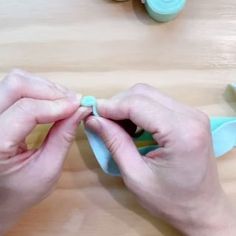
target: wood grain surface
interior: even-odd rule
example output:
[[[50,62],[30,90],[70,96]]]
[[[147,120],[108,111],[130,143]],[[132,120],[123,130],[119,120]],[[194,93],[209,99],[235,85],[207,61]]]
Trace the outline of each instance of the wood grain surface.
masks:
[[[188,0],[186,8],[176,20],[165,24],[158,24],[149,18],[140,2],[136,0],[119,3],[107,0],[33,0],[0,0],[0,75],[1,79],[13,67],[23,68],[73,89],[83,94],[89,94],[101,97],[108,97],[138,82],[145,82],[157,87],[162,91],[185,103],[199,108],[211,116],[218,115],[235,115],[234,104],[227,104],[222,95],[227,84],[231,82],[236,82],[236,0]],[[56,189],[50,197],[30,211],[24,216],[17,226],[12,229],[7,236],[73,236],[77,235],[84,236],[170,236],[179,235],[176,231],[163,222],[151,216],[139,206],[132,194],[128,192],[119,178],[109,177],[103,174],[93,156],[80,127],[76,141],[73,145],[66,161],[62,176]],[[236,151],[233,151],[218,161],[220,176],[224,189],[236,207]],[[34,145],[45,135],[46,129],[42,127],[37,129],[29,138],[29,142]]]

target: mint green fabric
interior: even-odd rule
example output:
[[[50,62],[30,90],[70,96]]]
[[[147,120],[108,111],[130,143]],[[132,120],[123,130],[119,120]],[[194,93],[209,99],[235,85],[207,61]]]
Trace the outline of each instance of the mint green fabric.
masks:
[[[81,100],[81,102],[80,102],[82,106],[87,107],[92,107],[93,115],[95,116],[99,116],[96,109],[96,98],[92,96],[84,96]]]
[[[232,148],[236,146],[236,117],[211,117],[210,121],[212,136],[214,152],[216,157],[220,157],[221,156],[232,149]],[[110,153],[106,147],[103,141],[99,136],[87,129],[86,128],[85,132],[88,138],[89,143],[99,164],[105,173],[110,175],[119,176],[120,172],[118,167],[114,161]],[[139,137],[133,140],[137,143],[142,142],[144,145],[146,141],[152,144],[138,148],[141,155],[144,155],[152,150],[158,148],[157,144],[151,143],[154,141],[151,134],[147,132],[145,132]],[[81,100],[81,105],[87,107],[92,107],[94,115],[98,116],[99,115],[96,108],[96,98],[90,96],[86,96]]]

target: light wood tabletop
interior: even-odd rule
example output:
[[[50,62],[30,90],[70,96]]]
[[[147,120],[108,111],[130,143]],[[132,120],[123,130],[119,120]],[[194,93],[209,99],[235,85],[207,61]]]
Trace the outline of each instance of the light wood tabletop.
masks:
[[[236,81],[236,0],[188,0],[185,10],[173,21],[163,24],[156,23],[148,17],[142,4],[137,0],[117,3],[109,0],[92,0],[88,1],[80,0],[27,0],[0,0],[0,75],[1,79],[12,68],[21,68],[47,78],[85,95],[94,95],[98,97],[108,97],[139,82],[151,84],[180,101],[199,108],[210,116],[227,115],[235,115],[235,109],[230,104],[226,103],[222,95],[227,84]],[[151,216],[139,206],[132,194],[127,191],[120,178],[110,177],[106,175],[100,170],[84,136],[82,128],[79,128],[77,138],[72,147],[66,161],[62,175],[55,191],[43,202],[26,213],[16,227],[9,232],[8,236],[73,236],[77,235],[84,236],[152,236],[163,235],[170,236],[179,235],[176,231],[163,222]],[[232,151],[218,161],[220,176],[224,188],[231,201],[236,205],[236,152]],[[41,127],[30,136],[29,143],[33,145],[38,142],[45,134],[45,129]]]

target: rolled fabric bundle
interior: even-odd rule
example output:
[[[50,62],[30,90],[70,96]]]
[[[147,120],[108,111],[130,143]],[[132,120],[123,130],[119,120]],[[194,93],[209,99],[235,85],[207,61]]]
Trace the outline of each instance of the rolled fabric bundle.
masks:
[[[171,20],[175,18],[184,7],[186,2],[186,0],[145,0],[144,4],[149,15],[155,20],[161,22],[166,22]]]

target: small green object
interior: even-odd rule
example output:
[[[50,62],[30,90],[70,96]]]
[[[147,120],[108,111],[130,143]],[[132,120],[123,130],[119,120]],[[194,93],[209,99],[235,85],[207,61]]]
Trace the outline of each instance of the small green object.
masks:
[[[161,22],[166,22],[171,20],[175,18],[184,7],[186,2],[186,0],[145,0],[145,6],[149,15],[155,20]]]
[[[97,101],[95,97],[93,96],[84,96],[81,100],[81,105],[85,107],[92,107],[93,112],[94,116],[99,116],[97,110]]]
[[[84,96],[81,101],[81,105],[87,107],[88,107],[96,105],[96,98],[92,96]]]

